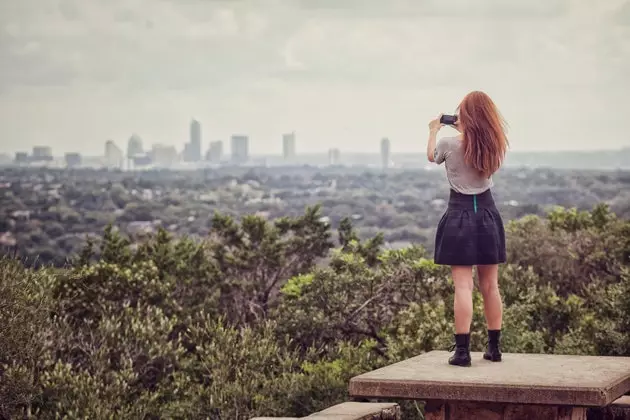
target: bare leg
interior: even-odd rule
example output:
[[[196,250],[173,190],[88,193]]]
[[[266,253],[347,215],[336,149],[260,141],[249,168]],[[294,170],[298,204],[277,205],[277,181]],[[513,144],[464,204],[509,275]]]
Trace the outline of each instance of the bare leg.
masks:
[[[482,296],[483,297],[485,317],[487,322],[488,330],[500,330],[502,326],[502,320],[503,306],[498,284],[498,265],[481,265],[476,267],[479,277],[479,285]]]
[[[452,273],[455,289],[454,305],[455,325],[455,330],[456,334],[468,334],[470,331],[470,326],[472,321],[473,311],[473,306],[472,293],[473,289],[472,266],[452,266]]]

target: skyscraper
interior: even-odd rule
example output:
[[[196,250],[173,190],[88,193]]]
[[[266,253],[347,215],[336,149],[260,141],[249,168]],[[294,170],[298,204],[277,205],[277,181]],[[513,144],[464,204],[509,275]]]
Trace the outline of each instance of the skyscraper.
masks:
[[[385,169],[389,168],[390,162],[390,156],[391,152],[390,150],[391,146],[390,141],[388,138],[382,138],[380,147],[381,151],[382,168]]]
[[[53,160],[52,151],[51,147],[47,146],[35,146],[34,148],[33,146],[33,151],[32,160],[35,161],[51,161]]]
[[[231,138],[231,157],[233,162],[238,164],[247,162],[249,158],[249,140],[248,136],[242,135],[233,135]]]
[[[221,161],[223,154],[223,141],[214,141],[210,143],[209,148],[206,155],[206,160],[210,162],[217,163]]]
[[[80,166],[82,161],[82,157],[80,153],[71,152],[65,154],[65,161],[66,165],[68,168],[72,168]]]
[[[127,157],[130,159],[136,156],[144,153],[143,147],[142,140],[138,135],[134,133],[128,140],[127,151]]]
[[[295,158],[296,154],[296,145],[295,134],[294,132],[285,134],[283,136],[283,156],[285,160],[290,160]]]
[[[105,166],[111,168],[122,169],[124,158],[122,150],[111,140],[108,140],[105,144]]]
[[[10,164],[12,159],[10,155],[6,153],[0,153],[0,165],[5,165]]]
[[[28,163],[29,159],[28,153],[26,152],[17,152],[15,155],[15,157],[14,162],[19,164]]]
[[[177,161],[178,155],[176,150],[174,146],[170,146],[158,144],[153,144],[150,154],[151,160],[154,165],[158,167],[168,168],[174,165]]]
[[[190,125],[190,138],[188,151],[190,152],[190,161],[194,162],[198,162],[202,160],[201,132],[201,126],[199,122],[193,119]]]

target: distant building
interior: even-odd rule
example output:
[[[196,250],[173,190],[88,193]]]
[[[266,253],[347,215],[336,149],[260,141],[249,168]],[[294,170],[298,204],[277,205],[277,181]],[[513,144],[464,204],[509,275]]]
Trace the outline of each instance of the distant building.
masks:
[[[81,154],[77,153],[66,153],[65,156],[65,161],[66,167],[71,168],[80,166],[82,162],[82,158]]]
[[[45,161],[52,161],[53,159],[52,151],[51,147],[47,146],[34,146],[33,149],[32,161],[38,162]]]
[[[135,156],[144,154],[142,139],[138,135],[134,133],[128,140],[127,151],[127,158],[131,160]]]
[[[329,165],[339,165],[340,163],[340,150],[337,148],[331,148],[333,149],[329,149],[328,155]]]
[[[198,162],[202,160],[201,132],[201,126],[199,122],[192,119],[190,127],[190,138],[191,156],[193,162]]]
[[[177,162],[178,158],[178,154],[174,146],[167,146],[158,144],[154,144],[152,148],[150,155],[152,163],[157,166],[167,168],[173,166]]]
[[[220,162],[223,156],[223,141],[214,141],[210,143],[209,148],[206,155],[206,160],[210,162],[216,163]]]
[[[190,127],[189,142],[184,144],[184,149],[182,154],[184,162],[200,162],[202,159],[201,132],[201,126],[199,122],[193,119],[191,122]]]
[[[184,146],[182,153],[182,160],[185,162],[191,162],[192,160],[192,148],[190,143],[185,143]]]
[[[15,155],[14,163],[21,164],[28,163],[29,159],[28,153],[26,152],[17,152]]]
[[[105,152],[104,156],[105,163],[104,161],[105,166],[109,168],[122,169],[124,161],[124,156],[123,152],[112,140],[108,140],[105,144]]]
[[[143,162],[147,159],[147,155],[144,151],[143,143],[141,138],[135,133],[129,138],[127,145],[127,157],[126,155],[127,168],[131,169],[133,167],[145,165]]]
[[[238,164],[242,163],[246,163],[249,159],[249,140],[248,136],[242,135],[233,135],[231,138],[231,157],[233,162]]]
[[[380,151],[382,163],[382,167],[383,169],[387,169],[389,167],[391,158],[391,144],[389,139],[388,138],[384,138],[381,140]]]
[[[295,158],[296,154],[296,140],[294,131],[293,133],[283,134],[283,156],[285,160],[291,160]]]
[[[132,164],[134,168],[149,166],[153,164],[153,161],[151,155],[147,153],[148,154],[136,154],[131,160],[131,164]]]

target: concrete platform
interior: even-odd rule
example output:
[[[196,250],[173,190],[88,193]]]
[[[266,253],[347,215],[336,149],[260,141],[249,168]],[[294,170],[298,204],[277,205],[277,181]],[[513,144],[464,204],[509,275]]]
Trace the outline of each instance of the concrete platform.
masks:
[[[624,396],[613,402],[610,406],[598,408],[590,408],[588,414],[587,420],[630,420],[630,396]]]
[[[443,351],[434,351],[352,378],[350,382],[349,392],[352,397],[379,398],[392,398],[445,401],[457,401],[585,407],[604,407],[630,391],[630,357],[607,357],[504,353],[503,362],[495,363],[483,360],[482,353],[472,353],[473,362],[472,367],[463,368],[448,365],[447,361],[450,353]]]
[[[372,402],[368,403],[354,402],[344,402],[312,414],[306,417],[300,419],[325,420],[399,420],[401,416],[400,406],[395,403],[376,403]],[[298,418],[285,418],[257,417],[250,420],[298,420]]]
[[[322,411],[309,415],[304,419],[321,420],[395,420],[400,419],[400,407],[395,403],[371,403],[345,402],[326,409]]]

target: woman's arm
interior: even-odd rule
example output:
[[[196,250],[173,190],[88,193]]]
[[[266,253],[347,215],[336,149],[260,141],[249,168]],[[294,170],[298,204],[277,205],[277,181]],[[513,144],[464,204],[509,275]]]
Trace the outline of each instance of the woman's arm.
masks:
[[[431,162],[435,162],[436,139],[438,131],[436,130],[430,130],[429,133],[428,141],[427,146],[427,157],[430,163]]]
[[[442,114],[441,114],[435,119],[429,122],[429,136],[427,146],[427,157],[430,162],[434,162],[435,160],[434,155],[435,157],[436,142],[437,134],[443,125],[440,121]]]

